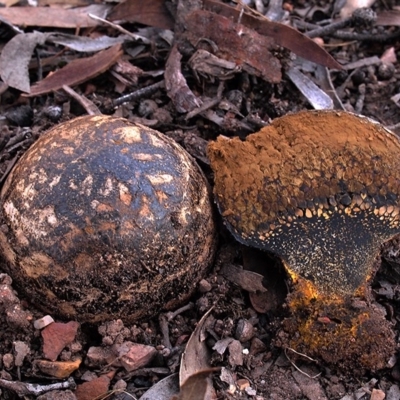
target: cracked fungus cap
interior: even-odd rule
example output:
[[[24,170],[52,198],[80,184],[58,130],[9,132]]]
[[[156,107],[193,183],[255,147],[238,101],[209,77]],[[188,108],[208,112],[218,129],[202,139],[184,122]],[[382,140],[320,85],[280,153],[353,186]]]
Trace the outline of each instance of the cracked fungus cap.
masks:
[[[400,232],[399,216],[400,206],[400,143],[398,138],[382,126],[366,118],[343,112],[329,111],[308,111],[279,118],[259,132],[248,136],[245,141],[235,138],[220,137],[209,145],[208,152],[215,178],[214,192],[217,204],[227,226],[237,240],[244,244],[274,253],[281,258],[295,285],[288,299],[291,315],[283,325],[289,337],[282,345],[351,371],[364,369],[374,370],[383,368],[396,347],[390,322],[385,319],[385,314],[378,306],[371,307],[372,298],[368,283],[374,272],[374,263],[379,253],[381,244]]]
[[[399,218],[400,168],[400,142],[396,136],[378,124],[366,118],[343,112],[319,111],[294,114],[277,119],[257,133],[248,136],[245,141],[220,137],[209,146],[209,155],[215,175],[215,192],[217,204],[227,226],[237,240],[244,244],[269,251],[281,257],[293,279],[303,278],[311,283],[316,295],[341,296],[352,295],[365,284],[372,271],[372,266],[381,244],[400,232]]]
[[[123,119],[104,116],[87,116],[72,120],[57,126],[42,136],[23,156],[6,181],[1,193],[2,227],[0,234],[0,249],[5,261],[5,269],[31,301],[43,309],[54,314],[89,322],[118,318],[129,321],[156,313],[163,308],[173,307],[187,299],[211,263],[215,248],[215,228],[206,180],[194,160],[176,143],[159,132]]]

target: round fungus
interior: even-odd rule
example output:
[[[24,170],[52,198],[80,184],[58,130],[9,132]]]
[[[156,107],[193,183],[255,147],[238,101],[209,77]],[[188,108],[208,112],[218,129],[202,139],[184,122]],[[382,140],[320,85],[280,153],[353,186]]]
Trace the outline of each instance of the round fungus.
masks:
[[[284,323],[285,329],[292,334],[284,345],[313,357],[321,357],[326,361],[349,369],[359,365],[370,370],[383,368],[395,349],[393,332],[381,309],[371,302],[370,280],[373,275],[380,246],[400,231],[400,141],[396,136],[382,126],[366,118],[345,112],[327,111],[306,111],[279,118],[257,133],[248,136],[245,141],[235,138],[220,137],[209,145],[208,151],[215,178],[215,198],[226,225],[236,239],[242,243],[273,253],[281,258],[287,271],[294,283],[294,289],[288,299],[292,314]]]
[[[215,249],[215,229],[207,183],[199,167],[187,153],[172,140],[158,132],[143,126],[133,124],[124,119],[105,116],[86,116],[63,123],[43,135],[23,156],[6,181],[1,193],[2,227],[0,234],[0,249],[5,261],[5,268],[15,281],[19,289],[34,303],[49,313],[88,322],[119,318],[129,321],[154,314],[163,308],[173,307],[187,299],[212,262]]]

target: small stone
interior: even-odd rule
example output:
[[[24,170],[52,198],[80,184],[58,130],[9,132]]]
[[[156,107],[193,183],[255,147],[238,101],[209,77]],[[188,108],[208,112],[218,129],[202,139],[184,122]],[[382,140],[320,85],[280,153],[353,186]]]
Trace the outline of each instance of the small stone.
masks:
[[[110,382],[116,372],[112,372],[105,375],[103,375],[97,378],[79,385],[78,386],[75,392],[75,394],[78,400],[92,400],[96,398],[99,398],[106,393],[109,389]]]
[[[97,374],[95,372],[88,370],[81,376],[81,380],[87,382],[89,382],[93,380],[98,378]]]
[[[382,390],[378,389],[372,389],[370,400],[384,400],[385,398],[385,394]]]
[[[266,351],[267,347],[259,338],[253,338],[251,342],[249,354],[254,356],[262,352]]]
[[[118,320],[114,320],[106,322],[99,326],[98,331],[100,335],[104,337],[109,336],[113,338],[114,338],[122,331],[124,327],[124,322],[120,319],[116,319]]]
[[[113,350],[115,354],[119,359],[122,366],[129,372],[140,368],[145,366],[151,362],[151,361],[157,353],[157,351],[154,347],[146,345],[140,344],[135,343],[127,341],[122,344],[114,345]]]
[[[37,360],[35,363],[40,370],[42,372],[48,375],[55,377],[59,379],[63,379],[69,377],[74,371],[78,369],[81,363],[81,359],[77,359],[74,361],[59,361]]]
[[[102,344],[105,346],[112,346],[114,342],[113,338],[110,336],[104,336],[102,340]]]
[[[240,319],[238,322],[235,334],[235,338],[241,342],[242,343],[249,341],[254,335],[254,328],[253,326],[248,320],[244,319]]]
[[[28,311],[26,311],[22,309],[20,304],[16,304],[6,311],[6,319],[7,323],[11,328],[16,329],[25,329],[29,327],[32,319],[32,314]]]
[[[112,357],[112,352],[110,348],[106,348],[102,347],[93,346],[89,348],[89,349],[86,356],[86,362],[85,362],[89,367],[93,367],[97,368],[107,364],[109,359]]]
[[[49,325],[41,331],[41,333],[43,340],[43,351],[44,357],[52,361],[55,361],[63,349],[68,345],[74,341],[79,327],[79,322],[71,321],[67,323],[53,323]]]
[[[77,400],[77,399],[74,393],[70,390],[54,390],[37,397],[37,400]]]
[[[232,340],[232,341],[228,346],[229,354],[228,361],[229,363],[232,367],[239,366],[243,365],[243,355],[242,351],[243,349],[241,343],[237,340]]]
[[[242,391],[249,387],[250,385],[249,381],[246,379],[240,379],[236,381],[236,384],[239,390]]]
[[[199,292],[201,293],[205,293],[209,292],[212,288],[212,286],[206,279],[202,279],[199,283]]]
[[[54,319],[49,315],[47,315],[43,317],[34,321],[34,328],[40,330],[44,328],[54,322]]]
[[[400,399],[400,389],[398,385],[392,385],[388,391],[387,394],[387,399],[385,400],[396,400]]]
[[[4,367],[8,370],[13,368],[14,364],[14,357],[11,353],[7,353],[3,355],[3,363]]]
[[[389,62],[388,63],[384,63],[380,64],[378,68],[377,75],[380,80],[388,80],[392,78],[396,70],[394,64],[393,64]]]
[[[4,283],[0,284],[0,305],[3,310],[7,309],[11,306],[17,304],[19,304],[19,300],[15,292],[12,288],[9,283]],[[8,275],[4,274],[0,274],[5,277],[3,281],[7,282]]]
[[[255,396],[257,392],[256,391],[255,389],[251,387],[247,387],[245,390],[246,394],[250,396]]]
[[[113,386],[113,390],[122,391],[126,389],[127,387],[127,382],[125,380],[121,379],[119,379]]]
[[[19,107],[17,107],[7,112],[6,117],[9,122],[14,125],[22,127],[27,127],[32,125],[33,121],[34,113],[32,108],[28,105],[23,105]]]
[[[30,348],[25,342],[21,341],[17,341],[13,343],[14,361],[15,366],[19,367],[22,366],[23,362],[25,358],[29,353],[30,352]]]

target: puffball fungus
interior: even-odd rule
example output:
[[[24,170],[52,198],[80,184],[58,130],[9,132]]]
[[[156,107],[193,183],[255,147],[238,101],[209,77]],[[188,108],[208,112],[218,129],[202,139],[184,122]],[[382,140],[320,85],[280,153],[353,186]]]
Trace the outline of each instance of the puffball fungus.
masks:
[[[93,322],[117,318],[129,321],[154,314],[163,308],[171,308],[186,300],[211,263],[215,249],[215,229],[207,183],[199,167],[187,153],[172,140],[160,133],[144,126],[133,124],[124,119],[105,116],[84,116],[59,125],[42,136],[23,156],[6,181],[1,193],[2,227],[0,234],[0,249],[5,261],[4,267],[22,292],[35,304],[49,313],[86,322]]]
[[[348,369],[359,367],[371,370],[383,368],[395,349],[394,333],[381,308],[371,302],[371,291],[368,284],[374,274],[374,264],[382,244],[400,232],[399,202],[400,184],[400,142],[396,136],[380,125],[366,118],[343,112],[331,111],[314,111],[288,115],[277,119],[257,133],[248,136],[245,141],[235,138],[220,137],[209,145],[208,151],[215,178],[214,191],[218,207],[229,230],[241,243],[274,253],[281,258],[288,273],[294,283],[294,289],[287,299],[292,316],[285,320],[283,326],[289,337],[282,345],[313,358],[321,358],[327,362]]]

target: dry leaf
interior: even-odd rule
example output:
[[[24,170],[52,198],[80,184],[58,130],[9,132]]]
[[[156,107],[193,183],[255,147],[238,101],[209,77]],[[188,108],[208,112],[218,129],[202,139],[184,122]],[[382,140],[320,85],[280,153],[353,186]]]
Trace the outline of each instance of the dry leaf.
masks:
[[[154,385],[141,396],[138,400],[164,400],[172,398],[175,395],[179,395],[179,378],[178,373],[169,375],[169,376],[161,380]]]
[[[210,351],[205,342],[206,337],[205,332],[206,328],[214,323],[214,318],[211,314],[212,309],[210,309],[201,319],[197,325],[190,338],[182,355],[180,370],[180,381],[181,385],[192,375],[199,371],[208,369],[211,367],[209,361],[210,355]]]
[[[331,98],[313,82],[310,78],[305,75],[298,69],[292,66],[286,73],[292,82],[304,96],[312,106],[315,110],[328,109],[333,109],[333,102]]]
[[[111,37],[104,35],[99,37],[93,38],[82,36],[71,35],[62,33],[55,33],[50,35],[47,39],[47,41],[68,47],[69,48],[79,52],[97,52],[105,49],[117,44],[122,43],[126,41],[132,41],[132,37],[128,35],[121,35],[117,37]]]
[[[242,268],[231,264],[225,264],[221,270],[221,274],[228,280],[233,283],[234,283],[243,289],[251,293],[257,292],[262,293],[266,292],[268,290],[262,285],[263,277],[261,274],[251,271]]]
[[[108,17],[109,20],[114,21],[118,21],[135,22],[163,29],[173,29],[174,25],[174,22],[165,5],[165,0],[148,0],[144,2],[133,0],[126,0],[115,7]]]
[[[281,66],[279,60],[272,54],[270,50],[276,47],[272,38],[261,35],[254,31],[234,22],[230,19],[209,11],[197,10],[186,16],[186,30],[185,37],[193,46],[197,47],[199,43],[199,38],[204,38],[216,44],[215,56],[231,61],[234,61],[236,65],[251,74],[262,77],[265,81],[276,83],[280,82],[281,78]]]
[[[210,397],[210,377],[212,373],[220,370],[220,368],[211,368],[202,370],[188,377],[181,387],[180,395],[172,397],[175,400],[209,400],[213,397]]]
[[[306,59],[333,69],[341,69],[341,65],[328,53],[311,39],[289,26],[279,23],[255,17],[244,13],[241,17],[241,23],[247,27],[252,29],[262,35],[273,38],[276,44],[286,48],[290,50],[294,53]],[[237,20],[239,19],[240,14],[240,10],[214,0],[204,0],[204,7],[220,15]]]
[[[60,89],[65,85],[70,86],[74,86],[84,82],[97,76],[104,72],[113,65],[122,54],[121,45],[115,45],[109,49],[102,51],[91,57],[78,59],[71,62],[64,67],[51,74],[31,87],[31,93],[27,96],[36,96],[45,94]]]
[[[400,10],[392,10],[388,11],[383,11],[378,14],[377,18],[376,25],[381,26],[400,26]]]
[[[88,16],[88,13],[104,18],[112,6],[99,4],[93,4],[87,7],[82,7],[68,10],[60,8],[38,7],[22,7],[0,8],[0,17],[4,18],[11,23],[18,26],[31,26],[42,27],[65,28],[81,28],[98,26],[99,22],[93,19]]]
[[[11,87],[29,93],[30,89],[29,71],[28,68],[34,49],[39,44],[43,44],[49,35],[39,32],[32,32],[34,33],[20,34],[13,37],[4,47],[0,55],[0,74],[3,81]]]

